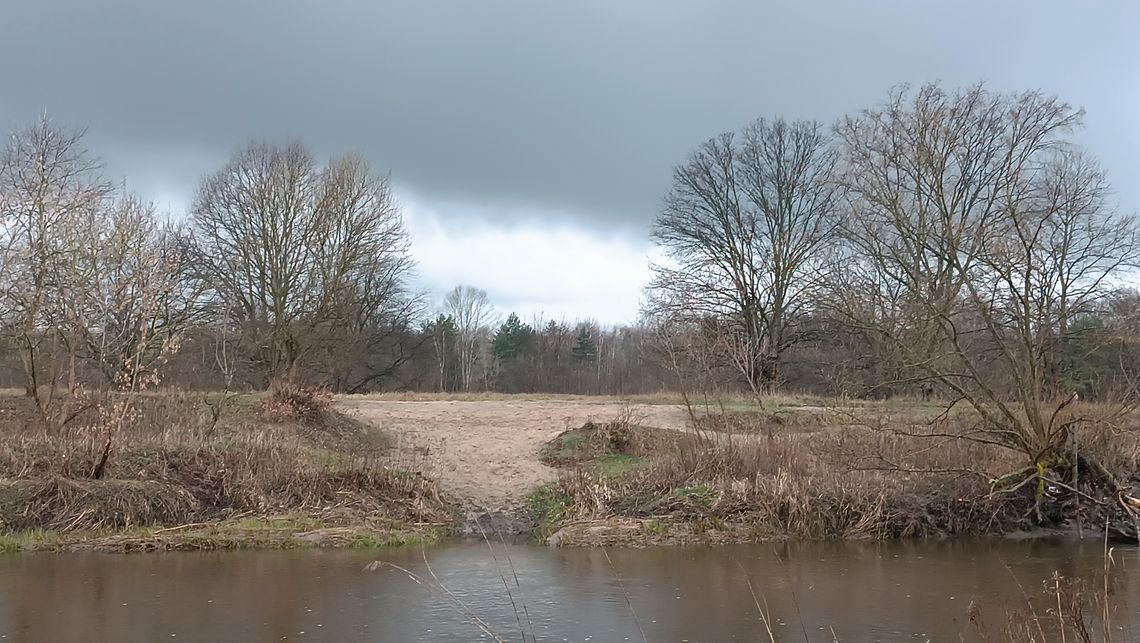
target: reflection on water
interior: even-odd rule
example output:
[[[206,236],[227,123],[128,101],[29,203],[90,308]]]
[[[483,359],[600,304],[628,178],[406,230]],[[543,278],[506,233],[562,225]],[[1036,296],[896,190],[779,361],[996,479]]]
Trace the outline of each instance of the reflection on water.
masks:
[[[552,550],[521,545],[497,550],[498,564],[484,544],[458,544],[426,550],[429,566],[449,590],[508,640],[520,640],[518,620],[541,641],[641,641],[639,623],[649,641],[767,641],[746,577],[769,608],[778,641],[831,641],[832,627],[840,641],[977,640],[966,612],[972,600],[984,607],[992,631],[1005,621],[993,605],[1024,605],[1022,590],[1035,596],[1055,570],[1070,577],[1095,577],[1102,567],[1102,549],[1093,543],[1007,542],[948,542],[944,543],[809,543],[689,549],[610,549],[608,558],[599,550]],[[480,641],[480,633],[440,591],[419,585],[394,567],[365,572],[365,564],[378,558],[430,578],[421,550],[379,551],[315,551],[158,554],[154,555],[36,554],[0,556],[0,638],[18,641]],[[1115,550],[1118,641],[1140,641],[1140,575],[1136,549]],[[503,584],[510,586],[518,609],[518,619]]]

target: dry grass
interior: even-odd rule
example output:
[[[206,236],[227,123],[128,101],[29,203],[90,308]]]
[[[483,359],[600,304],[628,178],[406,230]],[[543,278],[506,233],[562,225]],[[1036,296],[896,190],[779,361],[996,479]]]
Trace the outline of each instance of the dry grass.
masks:
[[[340,397],[347,399],[390,401],[424,402],[443,401],[538,401],[561,400],[585,402],[592,401],[602,403],[620,401],[619,397],[563,394],[531,393],[466,392],[424,392],[404,391],[402,392],[387,392],[345,395]]]
[[[680,405],[685,403],[685,398],[681,393],[669,391],[618,396],[587,395],[549,393],[520,393],[478,392],[428,392],[399,391],[346,395],[341,397],[349,399],[420,402],[443,401],[556,401],[560,400],[580,402],[613,403],[624,402],[649,405]],[[737,409],[812,407],[826,403],[825,399],[806,395],[784,394],[766,396],[760,405],[747,396],[726,393],[718,396],[689,400],[696,408],[714,410],[722,408]]]
[[[993,488],[992,479],[1024,467],[1024,457],[1012,451],[972,440],[977,419],[965,410],[944,414],[933,404],[885,404],[833,405],[829,409],[807,404],[802,410],[728,412],[697,416],[698,437],[662,445],[646,465],[615,476],[602,476],[584,467],[544,490],[546,506],[558,507],[558,524],[572,526],[560,542],[613,542],[598,521],[622,524],[633,542],[689,542],[694,524],[709,526],[710,531],[736,533],[730,540],[792,537],[819,539],[873,539],[996,534],[1039,525],[1034,484],[1006,492]],[[1094,454],[1121,478],[1140,471],[1140,437],[1134,417],[1117,416],[1109,423],[1096,407],[1082,409],[1081,443],[1085,454]],[[1076,515],[1075,495],[1050,487],[1046,491],[1044,520],[1058,523]],[[1088,512],[1096,503],[1085,497],[1082,512]],[[646,528],[629,530],[631,519]],[[686,529],[669,528],[685,523]]]
[[[581,427],[564,431],[546,444],[539,453],[540,460],[545,464],[558,468],[571,468],[584,465],[590,465],[611,456],[625,456],[631,458],[647,458],[671,448],[681,441],[694,441],[698,439],[696,435],[679,431],[656,428],[621,420],[602,423],[587,422]]]
[[[91,479],[92,464],[101,453],[106,434],[92,423],[84,429],[84,421],[57,435],[46,435],[30,418],[30,402],[22,397],[0,397],[0,532],[42,529],[70,532],[154,526],[170,526],[286,512],[310,516],[353,515],[407,523],[437,523],[449,521],[448,508],[433,482],[414,472],[416,463],[395,462],[386,435],[325,408],[305,406],[298,417],[277,417],[280,406],[271,406],[275,419],[266,419],[261,398],[243,397],[231,399],[221,421],[216,424],[202,394],[169,394],[140,397],[138,408],[114,439],[114,447],[103,478]]]

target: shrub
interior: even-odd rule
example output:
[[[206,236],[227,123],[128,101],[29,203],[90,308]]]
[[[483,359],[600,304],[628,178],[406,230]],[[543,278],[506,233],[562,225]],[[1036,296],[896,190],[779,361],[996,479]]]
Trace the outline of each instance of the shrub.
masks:
[[[295,420],[303,422],[313,422],[323,417],[332,408],[332,395],[328,391],[283,380],[272,383],[268,393],[261,402],[261,414],[264,419],[274,421]]]

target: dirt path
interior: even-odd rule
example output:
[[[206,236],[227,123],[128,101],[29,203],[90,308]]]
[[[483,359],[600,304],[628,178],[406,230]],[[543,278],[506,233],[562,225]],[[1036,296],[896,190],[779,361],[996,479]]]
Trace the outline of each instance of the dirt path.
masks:
[[[624,411],[623,404],[614,401],[564,400],[425,401],[394,401],[347,397],[338,400],[338,405],[344,410],[379,426],[396,437],[401,457],[426,460],[429,473],[439,480],[444,489],[473,508],[496,512],[516,510],[525,496],[537,486],[556,477],[556,471],[538,461],[538,452],[542,445],[566,429],[578,427],[589,420],[602,422],[618,418]],[[664,428],[684,429],[688,419],[684,407],[669,405],[632,405],[633,418],[636,423]]]

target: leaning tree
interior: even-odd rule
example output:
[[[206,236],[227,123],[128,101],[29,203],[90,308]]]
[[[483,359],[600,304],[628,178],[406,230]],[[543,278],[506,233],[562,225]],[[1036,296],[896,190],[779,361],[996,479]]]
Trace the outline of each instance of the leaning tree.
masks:
[[[1055,97],[1036,92],[1004,94],[977,85],[957,92],[928,84],[916,90],[899,88],[880,106],[843,119],[836,127],[843,149],[850,213],[844,228],[845,270],[828,303],[832,312],[849,327],[888,349],[901,366],[896,372],[899,382],[934,382],[957,402],[968,404],[981,419],[969,438],[1014,449],[1028,457],[1028,475],[1076,463],[1070,448],[1075,415],[1064,409],[1076,398],[1059,374],[1064,345],[1078,329],[1075,322],[1091,313],[1117,292],[1122,278],[1140,259],[1136,219],[1110,207],[1105,173],[1069,139],[1084,114]]]

